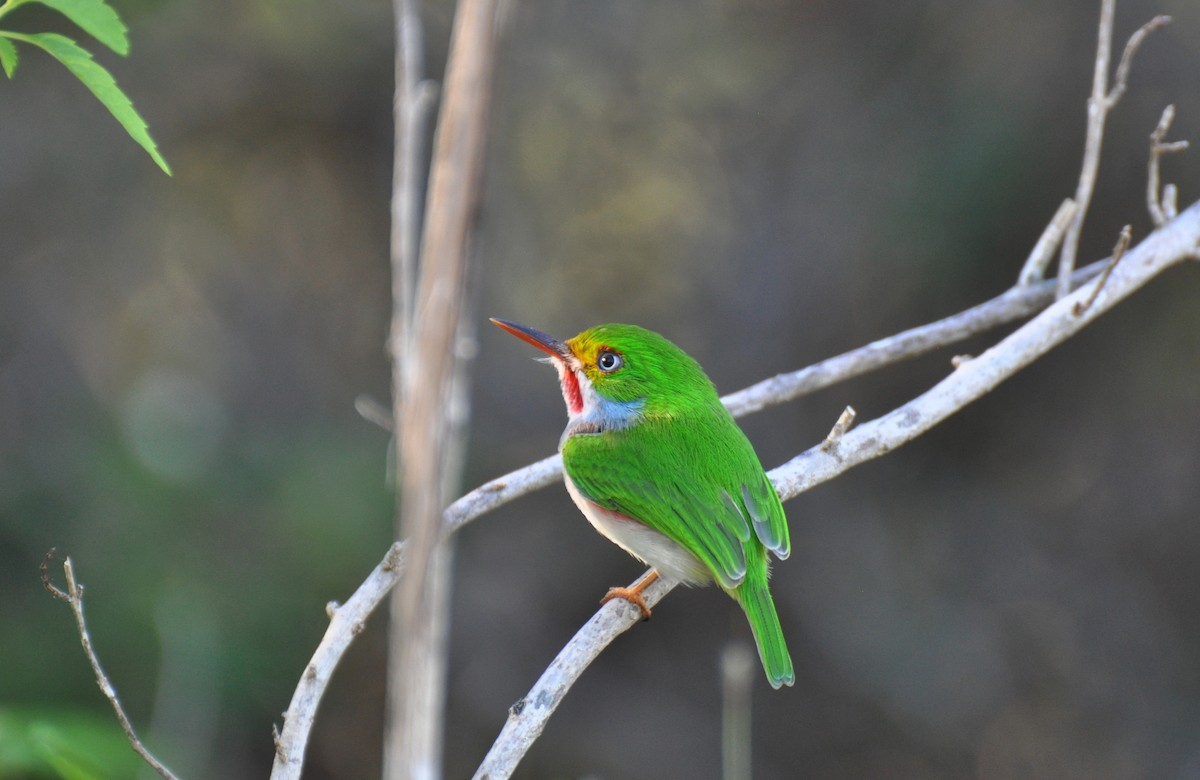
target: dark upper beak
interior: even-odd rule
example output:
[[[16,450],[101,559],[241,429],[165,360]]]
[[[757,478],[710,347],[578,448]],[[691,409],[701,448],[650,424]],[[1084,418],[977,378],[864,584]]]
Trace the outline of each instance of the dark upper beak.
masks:
[[[565,343],[549,335],[530,327],[513,322],[495,318],[491,318],[492,323],[520,339],[546,352],[555,358],[566,361],[571,359],[572,354]]]

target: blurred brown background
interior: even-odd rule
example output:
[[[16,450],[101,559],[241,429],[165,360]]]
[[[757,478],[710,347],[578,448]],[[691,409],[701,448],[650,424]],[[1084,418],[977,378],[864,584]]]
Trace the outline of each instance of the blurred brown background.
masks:
[[[47,756],[83,753],[109,777],[137,772],[82,656],[68,609],[42,591],[36,567],[51,545],[72,556],[85,583],[95,644],[137,723],[165,761],[186,777],[265,777],[272,756],[271,731],[325,626],[324,603],[348,596],[391,541],[393,499],[384,483],[387,437],[353,412],[357,394],[386,398],[393,21],[388,2],[124,0],[115,4],[132,29],[129,59],[98,54],[147,119],[176,176],[167,179],[61,65],[26,47],[15,79],[0,88],[0,778],[53,776]],[[602,321],[629,321],[662,331],[699,359],[723,393],[951,313],[1002,292],[1079,172],[1099,2],[722,2],[514,2],[498,71],[474,315],[512,317],[564,337]],[[774,592],[798,674],[796,688],[772,693],[755,671],[754,761],[757,778],[1200,778],[1200,273],[1185,267],[1156,282],[1076,339],[917,442],[788,503],[795,553],[776,569]],[[641,567],[591,530],[558,487],[484,517],[459,535],[449,676],[447,776],[469,775],[518,699],[612,585],[629,582]],[[676,593],[589,669],[521,767],[519,777],[704,778],[719,776],[719,654],[749,634],[732,601],[704,590]],[[1121,1],[1116,46],[1154,13],[1176,16],[1138,55],[1127,96],[1112,116],[1081,260],[1105,256],[1125,222],[1144,237],[1147,137],[1167,102],[1179,108],[1173,137],[1200,141],[1200,6],[1192,0]],[[479,331],[466,488],[552,452],[565,416],[552,373],[513,339],[488,327]],[[818,442],[847,403],[868,420],[924,390],[947,372],[951,354],[980,351],[995,335],[837,387],[743,421],[768,467]],[[318,717],[307,777],[370,777],[379,774],[386,631],[377,617],[347,658]],[[441,72],[452,7],[424,5],[429,72]],[[1164,161],[1184,206],[1200,196],[1200,149]],[[16,29],[78,32],[53,14],[26,9],[8,19]]]

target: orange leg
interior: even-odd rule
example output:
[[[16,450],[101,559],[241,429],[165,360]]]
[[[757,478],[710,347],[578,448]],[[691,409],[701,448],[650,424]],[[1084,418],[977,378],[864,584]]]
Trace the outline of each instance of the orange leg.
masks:
[[[657,570],[652,569],[630,588],[620,587],[612,587],[601,600],[602,605],[615,598],[621,598],[633,604],[639,608],[645,621],[651,617],[651,611],[641,594],[647,587],[659,578]]]

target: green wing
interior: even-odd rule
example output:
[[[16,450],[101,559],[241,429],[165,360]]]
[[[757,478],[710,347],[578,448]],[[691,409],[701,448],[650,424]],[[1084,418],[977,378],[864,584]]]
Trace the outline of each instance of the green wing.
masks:
[[[784,510],[750,443],[723,407],[687,418],[648,418],[628,429],[571,437],[562,448],[564,467],[580,493],[598,505],[636,519],[678,543],[702,561],[726,590],[739,586],[746,574],[748,546],[760,543],[783,560],[791,551]]]

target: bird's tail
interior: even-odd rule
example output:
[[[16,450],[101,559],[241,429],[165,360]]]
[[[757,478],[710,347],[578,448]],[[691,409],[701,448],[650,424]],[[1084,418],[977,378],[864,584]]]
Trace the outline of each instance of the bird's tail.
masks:
[[[795,678],[792,662],[782,632],[781,626],[764,576],[759,582],[748,577],[734,592],[734,596],[745,612],[757,645],[762,663],[768,679],[773,688],[777,689],[784,685],[792,686]]]

